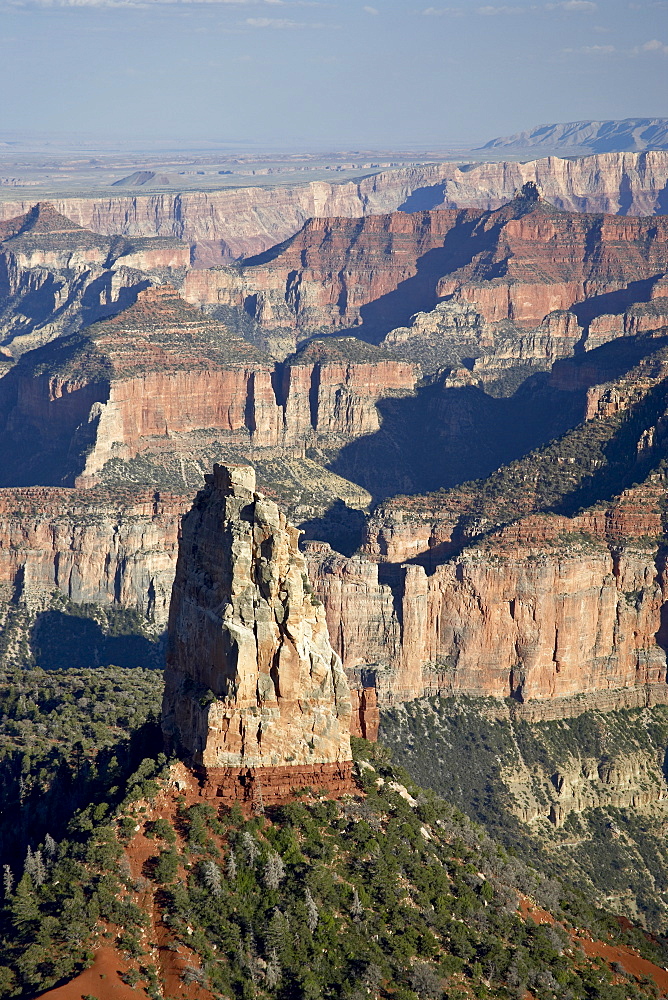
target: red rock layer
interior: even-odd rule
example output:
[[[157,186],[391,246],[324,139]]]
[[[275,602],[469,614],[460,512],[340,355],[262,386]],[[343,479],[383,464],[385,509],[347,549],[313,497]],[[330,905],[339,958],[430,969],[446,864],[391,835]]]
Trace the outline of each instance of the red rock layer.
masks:
[[[361,323],[360,310],[366,305],[394,292],[400,284],[418,275],[417,260],[432,251],[442,249],[445,237],[467,213],[449,210],[408,214],[400,212],[358,220],[339,218],[319,218],[311,220],[290,240],[259,258],[251,258],[242,266],[190,272],[186,278],[183,295],[188,301],[197,305],[221,305],[245,308],[262,327],[309,330],[345,328]],[[425,297],[433,293],[434,280],[427,277],[423,280]]]
[[[581,331],[571,315],[570,328],[561,329],[568,310],[587,299],[624,290],[635,282],[657,281],[668,268],[668,224],[664,217],[635,218],[561,213],[545,202],[519,197],[493,213],[438,210],[407,215],[401,212],[354,221],[335,219],[313,219],[291,239],[262,256],[248,260],[241,266],[188,272],[183,295],[194,304],[244,308],[265,331],[297,331],[299,336],[325,329],[347,328],[364,323],[389,330],[420,309],[433,307],[440,299],[471,307],[490,325],[508,321],[525,330],[537,329],[550,314],[556,314],[554,329],[543,329],[536,345],[524,344],[519,354],[539,358],[553,355],[547,340],[568,340],[555,354],[571,353]],[[628,333],[657,328],[656,307],[627,321]]]
[[[204,768],[194,770],[202,782],[203,795],[229,806],[236,803],[258,810],[266,806],[284,805],[293,800],[297,792],[310,787],[314,792],[335,797],[355,793],[356,786],[352,773],[352,761],[277,767],[247,768]]]
[[[351,722],[351,735],[375,742],[377,740],[380,722],[380,712],[377,693],[375,687],[362,687],[357,689],[351,686],[352,717]]]
[[[40,267],[58,270],[84,269],[92,265],[110,267],[116,263],[143,270],[188,268],[190,264],[190,248],[188,244],[174,238],[129,239],[113,235],[105,236],[84,228],[57,212],[51,202],[36,203],[25,215],[6,221],[4,233],[0,233],[0,251],[18,266],[24,268]]]
[[[249,450],[268,449],[299,456],[321,440],[350,439],[379,430],[376,401],[384,395],[412,392],[419,374],[418,366],[388,357],[379,349],[348,340],[315,343],[280,369],[273,359],[185,304],[168,285],[141,291],[135,304],[111,319],[95,324],[83,333],[33,353],[0,382],[0,421],[13,445],[13,460],[39,443],[44,452],[52,452],[56,445],[69,455],[63,481],[86,488],[97,483],[106,462],[114,458],[128,460],[144,451],[173,450],[184,435],[200,431]],[[82,437],[88,445],[83,461],[78,459]]]
[[[484,231],[501,224],[492,247],[481,252],[468,265],[438,282],[437,292],[440,297],[454,296],[455,300],[471,304],[490,322],[508,320],[527,328],[535,327],[553,310],[566,310],[586,299],[623,289],[633,282],[656,279],[668,269],[668,220],[661,216],[655,219],[583,215],[560,213],[540,201],[533,210],[519,218],[502,219],[511,209],[511,205],[480,223]],[[476,237],[482,236],[479,226]]]

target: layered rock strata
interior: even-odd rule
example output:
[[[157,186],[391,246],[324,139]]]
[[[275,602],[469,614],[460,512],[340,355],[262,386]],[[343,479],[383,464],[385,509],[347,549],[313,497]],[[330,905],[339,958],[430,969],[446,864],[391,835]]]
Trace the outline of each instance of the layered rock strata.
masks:
[[[108,462],[130,460],[139,454],[179,454],[189,461],[214,443],[238,447],[249,453],[303,457],[308,446],[346,441],[378,430],[379,418],[375,404],[383,395],[410,394],[420,373],[416,366],[351,339],[312,346],[283,366],[223,326],[189,307],[169,285],[141,291],[135,303],[121,314],[27,354],[0,383],[0,420],[8,452],[1,483],[92,485],[99,481]]]
[[[162,727],[169,744],[177,747],[188,763],[204,771],[208,783],[217,785],[223,799],[278,801],[287,789],[311,784],[337,793],[350,788],[351,759],[350,742],[351,705],[349,688],[339,658],[330,645],[324,611],[311,594],[304,561],[298,549],[298,534],[275,504],[255,491],[255,474],[249,466],[217,466],[190,513],[184,518],[169,621],[169,634]]]
[[[0,338],[11,357],[16,357],[60,335],[77,330],[104,316],[117,312],[131,303],[141,289],[168,278],[173,282],[181,280],[190,265],[189,245],[173,238],[144,238],[101,235],[84,229],[56,212],[50,203],[38,203],[24,216],[6,221],[0,229]]]
[[[236,265],[189,272],[184,283],[185,299],[207,310],[231,310],[253,322],[269,351],[283,357],[298,341],[320,331],[361,327],[368,340],[385,336],[388,348],[409,340],[414,350],[426,339],[441,340],[442,349],[469,349],[475,355],[491,355],[490,362],[501,368],[532,361],[546,366],[572,353],[580,340],[590,348],[618,336],[657,329],[665,292],[663,277],[668,269],[668,232],[664,217],[627,218],[560,212],[538,196],[538,189],[528,184],[510,203],[495,211],[449,210],[381,215],[354,221],[343,219],[311,219],[295,236],[262,255]],[[602,315],[623,314],[630,306],[638,310],[622,320],[618,333],[609,322],[599,330]],[[439,306],[430,323],[423,314]]]
[[[520,704],[547,705],[548,716],[538,707],[532,715],[548,717],[553,702],[585,695],[609,706],[667,701],[665,622],[668,580],[663,546],[662,506],[667,495],[662,482],[629,491],[607,509],[593,510],[573,518],[542,515],[523,519],[439,564],[428,574],[420,564],[383,564],[359,556],[350,561],[328,551],[323,544],[308,543],[307,558],[314,589],[326,608],[334,646],[340,651],[345,667],[375,686],[381,706],[429,694],[465,694],[515,699]]]
[[[94,489],[85,491],[41,488],[0,490],[0,587],[3,593],[39,610],[55,590],[78,604],[116,605],[135,608],[158,627],[166,625],[177,556],[180,518],[190,506],[190,498],[134,487],[121,490]]]
[[[57,210],[83,227],[105,235],[177,237],[194,246],[194,256],[210,262],[259,253],[297,232],[309,218],[335,216],[353,218],[401,210],[421,210],[441,207],[492,210],[505,203],[526,182],[536,183],[550,203],[563,210],[632,215],[649,215],[665,211],[665,189],[668,178],[668,154],[659,150],[640,153],[609,153],[572,159],[548,157],[527,162],[478,163],[459,166],[451,163],[418,165],[386,171],[355,181],[338,184],[320,182],[291,186],[225,189],[220,191],[53,199]],[[0,220],[22,215],[32,207],[29,201],[0,202]]]

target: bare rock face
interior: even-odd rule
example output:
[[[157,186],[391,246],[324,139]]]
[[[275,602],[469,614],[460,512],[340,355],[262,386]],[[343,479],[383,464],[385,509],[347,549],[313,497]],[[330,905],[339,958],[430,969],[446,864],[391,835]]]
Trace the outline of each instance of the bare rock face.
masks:
[[[190,505],[189,498],[131,486],[124,489],[69,490],[52,488],[0,489],[0,594],[8,593],[25,602],[43,606],[55,590],[74,602],[133,607],[159,627],[166,624],[177,555],[179,520]]]
[[[134,304],[116,316],[27,354],[2,381],[0,392],[0,484],[91,486],[101,482],[114,463],[146,454],[198,462],[197,477],[211,464],[205,449],[223,444],[256,456],[264,454],[303,458],[308,447],[337,444],[377,431],[381,421],[375,404],[384,396],[411,394],[419,375],[419,367],[349,337],[314,343],[281,366],[247,341],[185,303],[169,284],[140,291]]]
[[[665,611],[668,591],[661,514],[666,487],[652,484],[629,490],[606,509],[593,509],[571,518],[537,514],[519,520],[427,572],[420,564],[386,565],[357,557],[348,561],[311,544],[306,554],[314,589],[324,603],[333,639],[360,693],[366,681],[374,684],[381,707],[430,694],[511,697],[537,718],[560,717],[566,700],[585,695],[600,706],[615,707],[667,701]],[[408,537],[412,526],[406,517],[403,534],[394,540],[408,553]],[[426,543],[416,529],[413,553]]]
[[[355,218],[395,211],[443,207],[494,209],[506,202],[526,182],[537,182],[547,201],[564,210],[633,215],[661,214],[668,171],[668,151],[655,150],[644,152],[605,153],[568,160],[553,156],[523,162],[508,162],[467,164],[462,168],[450,163],[426,164],[380,172],[361,180],[342,183],[313,182],[302,185],[253,188],[228,188],[218,191],[141,194],[119,194],[113,197],[66,198],[53,201],[58,211],[87,229],[107,235],[178,237],[194,246],[194,257],[214,263],[262,252],[298,231],[309,218],[337,216]],[[30,210],[30,201],[0,203],[0,219],[9,219]]]
[[[491,212],[445,209],[411,213],[399,212],[356,220],[334,218],[310,220],[296,235],[263,254],[227,267],[188,271],[184,283],[184,298],[206,310],[229,310],[254,324],[257,336],[274,356],[284,357],[297,342],[323,330],[361,328],[373,341],[385,336],[384,346],[405,357],[447,363],[449,353],[483,355],[479,367],[483,382],[498,377],[498,371],[521,364],[546,367],[573,352],[580,341],[587,342],[592,324],[590,348],[618,336],[657,330],[665,316],[665,274],[668,269],[668,231],[664,217],[631,218],[558,211],[539,195],[536,185],[528,182],[508,204]],[[602,314],[622,314],[631,306],[631,312],[618,323],[600,322]]]
[[[140,290],[167,278],[178,283],[190,266],[190,246],[174,238],[133,238],[101,235],[83,228],[57,212],[51,203],[37,203],[27,214],[0,224],[0,340],[11,356],[17,357],[63,334],[74,332],[102,317],[112,315],[133,302]]]
[[[346,789],[351,767],[350,735],[351,705],[349,688],[339,658],[330,645],[324,610],[311,593],[304,561],[298,549],[298,533],[274,503],[255,491],[255,472],[247,466],[214,466],[214,472],[184,521],[170,613],[163,728],[167,741],[177,747],[190,764],[205,769],[209,781],[218,783],[223,797],[242,798],[255,777],[261,784],[264,801],[293,787],[309,784],[337,791]]]

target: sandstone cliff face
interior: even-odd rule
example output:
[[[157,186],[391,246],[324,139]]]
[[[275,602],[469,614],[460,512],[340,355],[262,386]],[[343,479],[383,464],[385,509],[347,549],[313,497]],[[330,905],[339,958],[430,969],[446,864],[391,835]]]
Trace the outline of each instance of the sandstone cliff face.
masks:
[[[245,311],[265,331],[294,331],[297,341],[309,333],[361,325],[363,308],[373,302],[380,315],[373,320],[377,325],[383,319],[393,326],[390,317],[404,314],[406,318],[426,304],[435,304],[433,266],[423,275],[416,262],[432,252],[438,252],[442,265],[436,277],[448,270],[448,255],[442,250],[446,236],[466,214],[453,211],[436,211],[413,214],[397,213],[356,220],[341,218],[320,218],[311,220],[292,238],[263,255],[233,266],[189,272],[183,290],[185,299],[199,306],[232,307]],[[386,300],[397,287],[411,281],[400,296]]]
[[[104,234],[177,237],[195,246],[200,243],[205,260],[245,256],[263,251],[297,232],[309,218],[335,216],[352,218],[394,211],[398,209],[465,208],[492,210],[507,202],[524,183],[536,182],[546,200],[561,210],[633,215],[649,215],[665,211],[664,193],[668,175],[668,153],[657,151],[642,153],[612,153],[567,160],[552,156],[524,163],[480,163],[460,168],[452,164],[422,165],[382,172],[355,182],[336,184],[318,182],[292,187],[227,189],[218,191],[150,195],[54,199],[55,209],[85,228]],[[0,202],[0,221],[24,214],[32,207],[29,201]]]
[[[53,475],[54,462],[61,470],[57,483],[92,485],[107,459],[132,457],[152,440],[171,440],[173,436],[201,429],[225,432],[246,444],[249,438],[247,408],[249,388],[264,379],[270,393],[273,362],[246,342],[187,307],[171,287],[165,286],[144,291],[132,307],[115,317],[28,354],[2,382],[0,411],[3,415],[8,450],[6,475],[18,481],[38,482],[40,455],[47,464],[40,472]],[[256,434],[276,440],[277,430],[255,419]],[[277,422],[276,406],[270,418]]]
[[[664,219],[605,217],[559,213],[542,200],[532,204],[527,200],[525,213],[513,213],[512,204],[481,220],[472,235],[480,245],[470,263],[438,281],[437,293],[441,297],[453,296],[455,300],[471,304],[490,322],[511,320],[521,327],[537,326],[550,312],[568,309],[585,300],[625,290],[632,282],[656,282],[667,270],[666,241],[668,230]],[[493,233],[494,237],[486,247],[482,245]]]
[[[169,643],[162,722],[167,739],[179,748],[187,760],[212,772],[222,768],[309,768],[330,765],[346,767],[351,758],[349,733],[351,717],[350,695],[340,660],[330,645],[324,614],[309,592],[304,561],[297,547],[298,534],[273,502],[255,492],[255,477],[251,467],[215,467],[206,489],[200,493],[191,512],[184,518],[169,623]]]
[[[177,554],[180,518],[190,505],[190,498],[141,489],[72,491],[64,489],[0,489],[0,586],[21,601],[41,608],[55,589],[75,602],[134,607],[158,626],[166,625]]]
[[[254,322],[257,336],[274,355],[283,357],[297,342],[319,331],[361,327],[363,334],[401,357],[416,357],[435,367],[472,354],[478,360],[475,373],[481,382],[492,382],[510,368],[520,366],[547,369],[559,358],[572,355],[580,343],[589,350],[614,338],[659,330],[666,321],[664,274],[668,267],[668,232],[662,218],[627,218],[559,212],[539,197],[535,188],[526,187],[506,206],[491,212],[442,210],[374,216],[363,220],[319,219],[308,222],[298,234],[265,254],[233,266],[188,272],[184,285],[185,299],[207,310],[229,310]]]
[[[546,516],[523,519],[437,566],[429,576],[420,564],[385,566],[360,557],[347,561],[313,545],[307,552],[312,582],[327,611],[333,641],[348,669],[364,667],[375,673],[375,685],[382,705],[426,694],[463,693],[536,702],[607,693],[622,704],[649,697],[659,701],[668,699],[664,626],[668,581],[661,542],[663,535],[661,509],[666,489],[659,484],[629,492],[607,510],[594,511],[572,518]]]

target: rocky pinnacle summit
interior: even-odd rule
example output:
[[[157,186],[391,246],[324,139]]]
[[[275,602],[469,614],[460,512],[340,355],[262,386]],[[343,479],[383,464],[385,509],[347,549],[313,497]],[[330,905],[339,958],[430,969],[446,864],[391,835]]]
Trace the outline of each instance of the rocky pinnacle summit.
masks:
[[[259,783],[266,803],[288,797],[292,788],[310,785],[336,792],[347,790],[350,777],[350,693],[341,662],[330,643],[323,607],[311,594],[304,560],[298,549],[298,530],[289,524],[275,503],[256,491],[254,470],[247,466],[216,466],[184,519],[170,613],[163,724],[166,740],[227,799],[252,798],[250,790]]]

